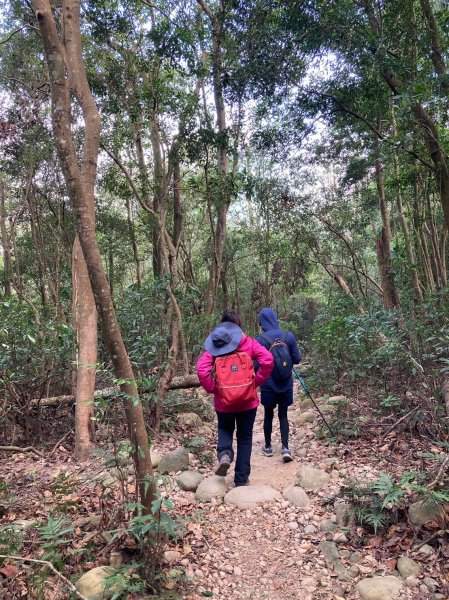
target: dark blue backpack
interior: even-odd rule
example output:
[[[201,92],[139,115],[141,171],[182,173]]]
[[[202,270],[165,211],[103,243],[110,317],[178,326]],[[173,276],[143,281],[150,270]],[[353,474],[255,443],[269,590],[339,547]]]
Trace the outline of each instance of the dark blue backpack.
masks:
[[[269,350],[274,358],[274,364],[271,376],[276,382],[283,382],[291,377],[292,373],[293,363],[290,352],[290,350],[286,342],[288,334],[288,332],[283,332],[282,338],[276,337],[273,342],[265,335],[260,336],[269,344]]]

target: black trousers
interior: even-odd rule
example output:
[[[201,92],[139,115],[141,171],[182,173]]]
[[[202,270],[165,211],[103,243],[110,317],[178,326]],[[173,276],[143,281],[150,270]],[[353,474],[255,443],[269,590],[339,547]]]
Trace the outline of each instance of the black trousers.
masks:
[[[261,397],[264,408],[264,426],[265,446],[271,446],[271,440],[273,424],[274,412],[276,405],[278,409],[278,416],[279,420],[282,446],[288,448],[289,438],[289,426],[287,413],[288,411],[288,407],[292,402],[293,390],[289,390],[285,393],[279,393],[263,391]]]
[[[234,431],[236,428],[237,452],[235,468],[235,485],[243,485],[248,481],[251,468],[250,466],[252,447],[253,428],[256,416],[257,408],[246,411],[229,413],[217,412],[218,424],[217,458],[220,459],[224,454],[228,454],[232,460],[234,460],[233,439]]]

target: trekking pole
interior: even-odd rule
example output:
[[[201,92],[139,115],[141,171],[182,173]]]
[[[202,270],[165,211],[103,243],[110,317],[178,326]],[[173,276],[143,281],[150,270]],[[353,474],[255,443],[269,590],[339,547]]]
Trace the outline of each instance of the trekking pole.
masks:
[[[333,437],[335,437],[335,434],[326,420],[323,414],[313,398],[312,397],[309,391],[307,386],[297,370],[293,367],[293,372],[296,377],[300,383],[304,391],[312,402],[319,414],[321,418],[327,427]]]

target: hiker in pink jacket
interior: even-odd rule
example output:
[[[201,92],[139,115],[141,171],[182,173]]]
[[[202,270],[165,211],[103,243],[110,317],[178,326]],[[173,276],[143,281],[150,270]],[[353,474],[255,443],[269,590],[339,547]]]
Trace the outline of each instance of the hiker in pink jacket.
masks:
[[[270,352],[254,339],[245,335],[240,326],[240,317],[234,311],[227,311],[223,314],[222,321],[211,333],[206,340],[205,345],[206,350],[199,359],[197,365],[197,372],[201,384],[207,392],[214,394],[214,406],[217,414],[218,424],[218,431],[217,454],[218,464],[215,475],[225,476],[234,458],[233,443],[233,435],[236,428],[237,448],[237,454],[235,468],[235,486],[247,485],[249,478],[253,428],[259,400],[256,389],[267,380],[271,373],[273,366],[273,357]],[[243,352],[258,363],[259,367],[255,375],[254,398],[244,404],[242,410],[230,409],[224,404],[213,376],[213,370],[216,357],[224,356],[235,351]]]

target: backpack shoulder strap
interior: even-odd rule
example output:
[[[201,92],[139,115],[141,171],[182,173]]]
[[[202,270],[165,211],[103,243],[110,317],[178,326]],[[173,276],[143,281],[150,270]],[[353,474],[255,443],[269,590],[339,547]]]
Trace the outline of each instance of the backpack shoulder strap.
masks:
[[[272,345],[272,343],[270,339],[265,334],[261,334],[259,337],[265,341],[268,345],[268,349],[270,349]]]

